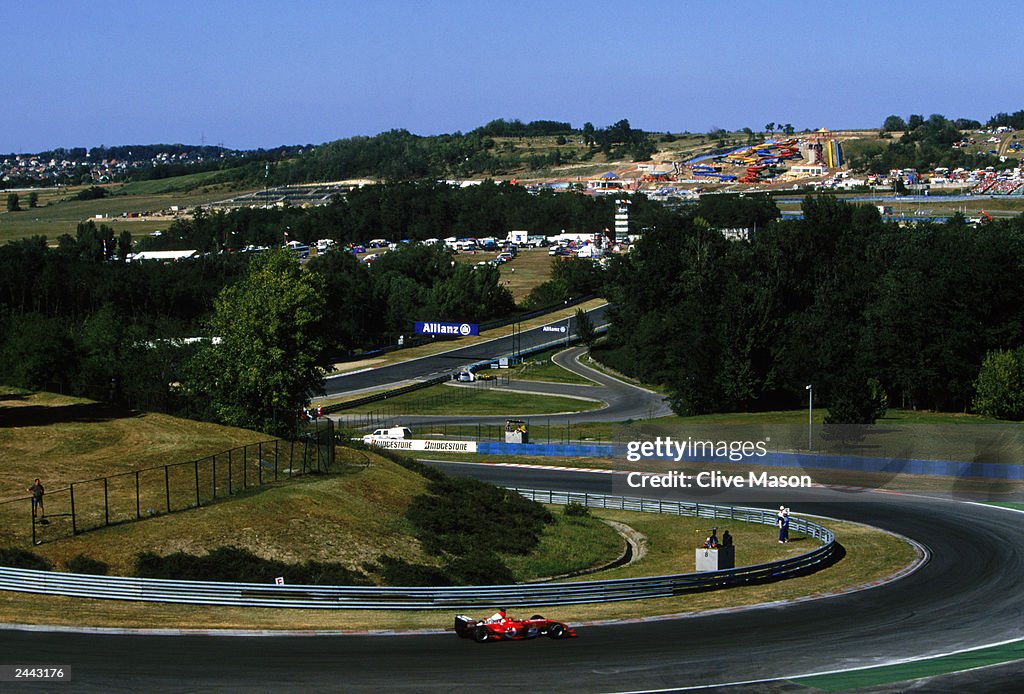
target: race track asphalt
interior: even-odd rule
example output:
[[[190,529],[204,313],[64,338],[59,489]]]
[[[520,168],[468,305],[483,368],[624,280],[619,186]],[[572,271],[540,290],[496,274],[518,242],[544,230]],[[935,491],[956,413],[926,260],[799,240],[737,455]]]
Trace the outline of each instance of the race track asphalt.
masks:
[[[516,348],[523,350],[537,346],[557,343],[566,333],[543,331],[544,327],[560,328],[568,326],[568,334],[574,334],[576,329],[575,317],[569,317],[534,329],[522,331],[515,342],[512,336],[498,338],[459,348],[455,342],[452,350],[439,354],[363,371],[331,377],[323,381],[327,397],[360,390],[381,388],[387,385],[407,382],[416,379],[423,379],[460,370],[473,363],[512,354]],[[605,304],[587,312],[595,328],[607,326],[606,313],[609,307]]]
[[[935,654],[1024,636],[1020,578],[1024,573],[1024,525],[1021,514],[986,506],[923,497],[814,488],[793,493],[794,514],[814,514],[869,523],[913,538],[929,550],[930,558],[918,571],[893,583],[853,593],[804,602],[672,620],[582,627],[578,639],[479,644],[450,635],[245,637],[189,635],[176,637],[53,633],[10,630],[0,632],[0,645],[6,662],[30,661],[69,667],[75,681],[58,691],[288,691],[461,692],[468,688],[495,691],[569,690],[583,692],[651,691],[659,689],[780,678]],[[440,463],[445,469],[515,486],[609,492],[613,475],[593,473]],[[969,691],[995,691],[978,678],[970,679]],[[454,614],[438,611],[438,627],[447,627]],[[775,685],[759,684],[743,691],[782,691]],[[993,670],[998,683],[1008,680],[1007,666]],[[557,608],[545,616],[558,619]]]
[[[554,361],[565,368],[594,381],[593,385],[519,380],[512,380],[507,387],[497,383],[491,387],[498,391],[504,389],[521,392],[581,397],[606,403],[600,409],[581,412],[545,415],[518,415],[514,413],[499,416],[453,415],[397,415],[391,425],[411,426],[477,424],[503,424],[509,416],[519,417],[531,425],[560,426],[568,422],[619,422],[667,416],[673,413],[662,395],[614,378],[577,360],[587,349],[583,346],[568,349],[555,355]],[[359,423],[363,418],[359,415],[347,415],[343,412],[331,416],[337,421]]]

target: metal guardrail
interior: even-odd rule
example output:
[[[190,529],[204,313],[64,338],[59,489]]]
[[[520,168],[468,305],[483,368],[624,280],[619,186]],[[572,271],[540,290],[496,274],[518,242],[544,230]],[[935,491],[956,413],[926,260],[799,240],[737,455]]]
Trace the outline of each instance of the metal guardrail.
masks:
[[[691,592],[778,580],[811,571],[831,559],[837,548],[833,532],[806,519],[793,518],[790,529],[820,540],[824,544],[805,554],[779,561],[720,571],[621,579],[558,583],[486,586],[432,587],[320,586],[272,586],[264,584],[210,582],[97,576],[0,567],[0,590],[119,600],[231,606],[319,609],[376,609],[399,610],[433,609],[466,609],[503,604],[526,607],[610,602],[673,596]],[[775,514],[761,509],[544,490],[513,489],[527,497],[544,503],[565,504],[573,501],[595,507],[742,521],[775,525]]]

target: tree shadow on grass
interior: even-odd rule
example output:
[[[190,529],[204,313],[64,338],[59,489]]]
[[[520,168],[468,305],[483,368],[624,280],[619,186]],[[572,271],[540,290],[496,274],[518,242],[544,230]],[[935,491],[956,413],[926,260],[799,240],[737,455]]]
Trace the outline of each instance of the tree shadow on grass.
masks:
[[[139,415],[134,412],[103,403],[81,403],[53,406],[32,405],[28,406],[4,407],[2,402],[13,398],[0,398],[0,428],[45,426],[64,423],[100,423]]]

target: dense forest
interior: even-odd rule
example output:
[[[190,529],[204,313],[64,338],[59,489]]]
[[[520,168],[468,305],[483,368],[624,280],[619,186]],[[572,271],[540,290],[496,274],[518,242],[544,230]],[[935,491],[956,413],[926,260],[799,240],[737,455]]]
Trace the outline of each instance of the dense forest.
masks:
[[[648,231],[629,255],[616,259],[609,274],[608,293],[615,305],[610,351],[617,363],[647,381],[668,385],[674,410],[685,414],[798,407],[806,398],[805,385],[811,383],[827,404],[842,400],[865,412],[872,409],[871,401],[887,393],[889,402],[902,407],[960,411],[970,409],[980,367],[988,351],[1014,348],[1024,343],[1024,305],[1018,299],[1024,265],[1024,218],[973,227],[957,217],[944,224],[919,224],[907,229],[882,220],[874,206],[846,204],[828,196],[805,199],[803,220],[776,221],[743,242],[727,241],[694,211]]]

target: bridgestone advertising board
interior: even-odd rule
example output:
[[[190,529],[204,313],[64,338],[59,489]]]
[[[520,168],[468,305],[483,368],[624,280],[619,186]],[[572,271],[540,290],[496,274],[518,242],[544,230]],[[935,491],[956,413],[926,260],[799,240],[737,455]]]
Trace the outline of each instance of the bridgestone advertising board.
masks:
[[[365,441],[370,445],[390,449],[420,451],[440,451],[464,453],[475,453],[477,449],[477,441],[452,441],[432,440],[398,439],[370,438]]]

